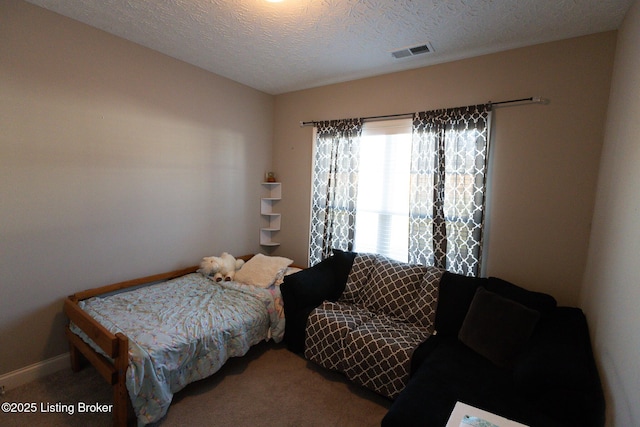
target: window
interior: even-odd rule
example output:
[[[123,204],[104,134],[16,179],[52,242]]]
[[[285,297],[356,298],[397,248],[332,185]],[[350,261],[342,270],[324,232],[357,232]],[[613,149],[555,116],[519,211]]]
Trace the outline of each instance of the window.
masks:
[[[408,262],[409,220],[409,195],[411,156],[411,119],[370,122],[364,123],[360,145],[359,170],[356,210],[354,250],[358,252],[378,253],[400,261]]]
[[[398,260],[436,266],[459,274],[478,275],[480,267],[484,218],[485,191],[491,104],[415,113],[412,119],[379,121],[362,123],[362,119],[346,119],[316,123],[312,185],[309,263],[313,265],[330,255],[333,249],[379,253]]]

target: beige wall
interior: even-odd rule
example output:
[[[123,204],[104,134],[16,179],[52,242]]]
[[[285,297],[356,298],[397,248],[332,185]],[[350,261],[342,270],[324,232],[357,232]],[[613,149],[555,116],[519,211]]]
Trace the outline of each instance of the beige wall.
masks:
[[[616,37],[615,31],[535,46],[409,71],[276,96],[274,143],[274,167],[283,183],[281,247],[278,251],[301,262],[307,261],[312,139],[312,127],[299,127],[300,121],[394,114],[534,96],[549,98],[551,104],[496,108],[494,116],[489,212],[485,274],[501,277],[526,287],[551,293],[563,304],[576,305],[585,264]]]
[[[619,33],[603,151],[589,252],[582,296],[584,310],[588,313],[594,344],[600,363],[600,370],[607,393],[608,409],[608,426],[640,426],[640,409],[638,402],[640,391],[640,167],[640,4],[636,2],[628,13]]]
[[[227,251],[238,253],[258,251],[260,181],[271,162],[273,97],[23,2],[3,0],[0,9],[0,375],[68,351],[63,331],[62,299],[78,290],[195,264],[204,256]]]

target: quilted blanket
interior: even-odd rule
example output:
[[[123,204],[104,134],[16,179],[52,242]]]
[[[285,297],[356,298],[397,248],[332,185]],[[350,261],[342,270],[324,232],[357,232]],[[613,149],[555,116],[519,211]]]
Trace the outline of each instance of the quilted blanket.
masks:
[[[126,376],[126,386],[140,426],[159,420],[166,414],[174,394],[191,382],[210,376],[221,368],[228,358],[246,354],[250,347],[264,339],[272,339],[277,342],[281,341],[284,333],[284,318],[278,285],[265,289],[233,282],[214,282],[198,273],[194,273],[162,283],[105,297],[96,297],[80,302],[80,307],[113,333],[121,332],[129,337],[129,366]],[[95,348],[90,339],[75,325],[71,325],[72,330]]]
[[[354,259],[353,264],[346,281],[345,288],[338,301],[325,301],[312,311],[307,319],[304,354],[307,359],[328,369],[343,372],[348,379],[393,400],[398,396],[409,380],[411,358],[416,347],[433,333],[439,281],[443,271],[431,266],[413,265],[389,259],[380,255],[370,254],[357,254]]]

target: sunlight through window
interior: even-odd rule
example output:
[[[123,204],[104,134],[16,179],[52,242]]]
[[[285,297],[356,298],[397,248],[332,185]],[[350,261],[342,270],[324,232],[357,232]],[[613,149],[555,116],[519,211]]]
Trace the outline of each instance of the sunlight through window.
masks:
[[[407,262],[408,234],[410,168],[411,154],[411,119],[376,122],[369,122],[364,125],[360,153],[356,222],[354,249],[359,252],[378,253],[400,261]]]

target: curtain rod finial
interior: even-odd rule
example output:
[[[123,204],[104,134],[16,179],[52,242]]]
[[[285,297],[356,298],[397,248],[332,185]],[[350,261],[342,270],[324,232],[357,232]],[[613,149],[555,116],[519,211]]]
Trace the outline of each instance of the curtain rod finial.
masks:
[[[548,99],[540,97],[540,96],[531,97],[533,102],[545,105],[549,104],[550,101]]]

